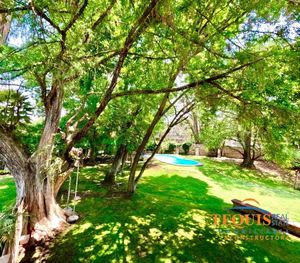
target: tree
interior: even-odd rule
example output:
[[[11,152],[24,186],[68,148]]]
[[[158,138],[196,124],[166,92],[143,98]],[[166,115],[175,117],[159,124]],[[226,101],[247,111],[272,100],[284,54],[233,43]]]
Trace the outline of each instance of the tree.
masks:
[[[78,132],[73,122],[68,126],[64,136],[66,146],[64,152],[63,159],[56,157],[54,161],[52,156],[59,125],[65,90],[70,81],[84,75],[79,68],[70,68],[65,63],[66,59],[71,63],[76,63],[76,55],[83,55],[79,51],[81,43],[76,46],[73,41],[78,41],[82,36],[81,32],[87,25],[77,21],[83,21],[84,12],[88,5],[90,16],[94,8],[93,4],[89,5],[87,0],[77,6],[70,6],[63,1],[59,4],[61,8],[68,11],[63,15],[57,15],[51,8],[51,2],[45,2],[39,5],[32,1],[30,6],[22,6],[30,18],[28,23],[32,22],[33,30],[38,29],[42,33],[36,35],[32,34],[29,38],[29,43],[38,41],[39,45],[26,47],[23,52],[16,52],[19,56],[24,58],[22,67],[27,71],[23,76],[29,80],[34,85],[39,86],[41,98],[44,107],[45,121],[38,148],[31,157],[18,145],[4,127],[1,127],[0,148],[1,157],[5,162],[15,178],[17,187],[17,206],[19,211],[24,209],[29,216],[20,221],[21,226],[15,228],[19,231],[15,236],[20,236],[20,229],[31,234],[36,233],[43,237],[43,233],[50,235],[52,230],[61,226],[65,221],[63,211],[54,200],[59,188],[72,170],[69,152],[78,140],[84,137],[97,118],[103,111],[110,100],[120,74],[120,72],[130,48],[148,24],[147,20],[158,1],[152,0],[142,12],[140,7],[134,10],[136,15],[130,18],[123,12],[126,22],[132,25],[128,33],[126,28],[119,40],[123,42],[121,50],[115,53],[120,55],[113,71],[113,77],[102,97],[101,101],[94,113]],[[96,21],[89,22],[88,26],[94,31],[108,15],[116,1],[112,1],[111,5],[100,12],[101,14]],[[9,13],[13,10],[20,10],[11,3],[7,3],[7,8],[0,12]],[[79,41],[85,43],[84,48],[92,44],[87,42],[91,35],[87,34]],[[1,69],[1,74],[12,71],[6,67]],[[36,67],[36,62],[43,62],[43,66]],[[34,24],[34,20],[41,20],[42,24]],[[43,55],[44,50],[43,46],[46,47],[47,57]],[[22,72],[22,70],[14,68],[13,72]],[[16,256],[16,253],[12,253],[12,262]],[[39,227],[43,227],[43,232],[38,231]],[[18,247],[18,238],[14,242]],[[50,36],[55,32],[55,37]],[[33,57],[31,52],[35,52]],[[10,74],[9,78],[14,77]]]
[[[230,119],[220,111],[219,112],[202,115],[202,128],[200,138],[204,145],[212,156],[217,157],[218,149],[222,148],[226,140],[232,137],[234,132],[232,128],[232,123]]]
[[[9,89],[0,90],[0,125],[6,129],[10,131],[14,130],[19,126],[23,126],[30,121],[30,116],[32,113],[33,109],[30,104],[27,98],[18,91],[13,90]]]

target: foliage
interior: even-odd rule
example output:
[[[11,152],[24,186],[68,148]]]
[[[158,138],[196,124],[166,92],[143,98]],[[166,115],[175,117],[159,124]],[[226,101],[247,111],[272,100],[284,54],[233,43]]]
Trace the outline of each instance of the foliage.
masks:
[[[13,241],[12,240],[13,236],[12,235],[14,229],[15,219],[15,215],[12,211],[16,196],[15,185],[15,184],[11,177],[5,176],[1,175],[3,176],[0,176],[0,254],[3,247],[3,245],[7,242]]]
[[[235,131],[232,126],[232,123],[228,117],[220,111],[219,112],[211,113],[203,113],[201,116],[201,128],[200,139],[201,141],[208,150],[213,150],[221,148],[221,147],[224,143],[226,139],[228,139],[233,136],[233,135]]]
[[[4,127],[9,130],[15,130],[18,125],[23,127],[30,122],[30,116],[33,109],[30,104],[27,97],[23,95],[18,91],[13,90],[9,89],[0,89],[0,124]]]
[[[148,144],[146,148],[147,151],[152,151],[156,148],[157,144],[154,142],[149,144]]]
[[[13,240],[13,235],[15,224],[15,219],[16,217],[14,213],[13,214],[11,209],[9,210],[0,212],[0,253],[1,253],[7,243],[11,243]]]
[[[184,154],[188,154],[191,146],[193,144],[189,143],[184,143],[182,146],[182,148],[184,152]]]
[[[41,136],[42,126],[43,128],[43,123],[39,121],[37,121],[27,125],[22,129],[18,130],[18,133],[19,141],[23,141],[22,142],[28,151],[29,153],[33,153],[37,148]]]
[[[299,170],[300,166],[300,152],[299,150],[295,150],[294,153],[293,159],[292,161],[292,165],[294,168],[298,168]]]
[[[174,152],[176,148],[176,144],[170,143],[169,142],[168,147],[165,152],[168,153],[174,153]]]

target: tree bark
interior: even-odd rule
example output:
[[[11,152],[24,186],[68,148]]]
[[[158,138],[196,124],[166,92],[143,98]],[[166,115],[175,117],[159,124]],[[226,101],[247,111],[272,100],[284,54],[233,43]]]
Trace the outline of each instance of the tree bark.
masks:
[[[11,20],[11,15],[9,14],[0,14],[0,45],[1,45],[5,44],[6,41],[10,30]]]
[[[194,139],[194,143],[196,144],[200,144],[200,125],[198,116],[196,112],[192,112],[191,115],[192,116],[188,119],[188,123],[192,132]]]
[[[243,161],[241,164],[242,167],[247,168],[253,168],[254,166],[254,161],[255,156],[252,156],[252,134],[250,130],[248,133],[247,131],[244,137],[243,152]]]
[[[294,188],[296,190],[300,190],[300,169],[297,169],[295,172]]]
[[[121,165],[120,170],[121,174],[123,171],[128,157],[128,151],[129,150],[125,149],[125,152],[123,156]]]
[[[103,182],[104,185],[111,186],[115,184],[115,182],[116,176],[119,171],[122,164],[122,161],[126,152],[126,146],[123,144],[121,144],[118,149],[115,156],[111,167],[108,173],[106,174],[104,179]]]
[[[15,210],[18,211],[17,218],[17,222],[13,246],[9,250],[13,252],[9,262],[13,262],[17,259],[18,243],[21,234],[25,235],[29,234],[32,242],[36,242],[53,235],[54,230],[62,228],[66,223],[63,211],[56,202],[55,198],[58,190],[57,186],[63,184],[63,179],[58,185],[56,181],[59,171],[63,166],[63,161],[59,167],[52,165],[52,157],[54,142],[54,137],[58,130],[63,94],[63,90],[59,83],[54,80],[51,90],[44,101],[45,105],[46,114],[44,127],[37,151],[32,156],[28,156],[21,146],[16,143],[17,140],[13,137],[12,132],[7,132],[4,128],[0,126],[0,157],[5,163],[15,179],[17,195]],[[18,212],[23,211],[23,213]]]
[[[136,188],[135,180],[135,176],[139,160],[141,155],[144,150],[147,143],[156,125],[159,121],[163,115],[164,110],[167,102],[168,102],[169,94],[165,94],[155,115],[143,138],[141,143],[138,147],[131,166],[128,182],[127,192],[131,194],[135,192],[135,186]],[[175,80],[176,76],[174,79]]]

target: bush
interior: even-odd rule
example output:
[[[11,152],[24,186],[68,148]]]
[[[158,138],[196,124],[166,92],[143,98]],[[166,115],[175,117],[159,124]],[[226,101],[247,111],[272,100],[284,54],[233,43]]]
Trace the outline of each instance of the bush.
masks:
[[[171,143],[169,143],[168,148],[166,151],[166,153],[174,153],[176,146],[175,144]]]
[[[293,161],[292,162],[292,166],[295,168],[300,168],[300,151],[296,151],[294,155]]]
[[[10,209],[0,213],[0,257],[2,254],[6,243],[10,243],[13,241],[13,237],[15,225],[16,216]]]
[[[156,143],[152,143],[148,145],[146,149],[148,151],[154,151],[157,145]]]
[[[6,175],[10,173],[8,170],[0,170],[0,175]]]
[[[191,143],[184,143],[182,146],[182,148],[184,152],[184,154],[188,154],[191,146]]]
[[[5,166],[4,161],[3,163],[0,159],[0,170],[4,170]]]

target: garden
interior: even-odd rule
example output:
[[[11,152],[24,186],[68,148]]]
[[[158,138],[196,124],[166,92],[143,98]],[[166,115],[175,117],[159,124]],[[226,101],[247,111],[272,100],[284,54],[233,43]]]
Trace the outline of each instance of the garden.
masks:
[[[300,42],[300,3],[292,0],[222,1],[152,0],[64,0],[52,1],[2,0],[0,4],[0,263],[33,262],[258,262],[300,262],[300,84],[299,80]]]

